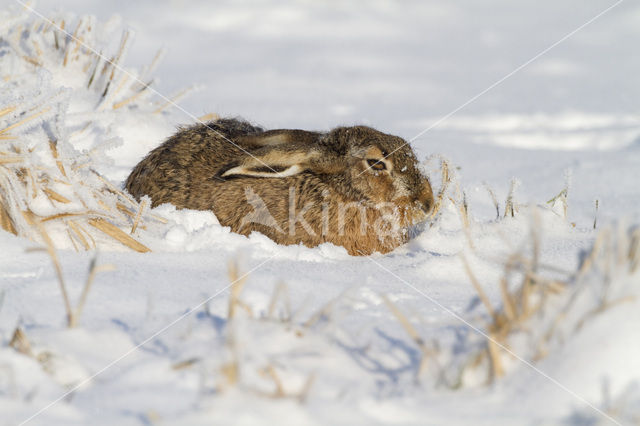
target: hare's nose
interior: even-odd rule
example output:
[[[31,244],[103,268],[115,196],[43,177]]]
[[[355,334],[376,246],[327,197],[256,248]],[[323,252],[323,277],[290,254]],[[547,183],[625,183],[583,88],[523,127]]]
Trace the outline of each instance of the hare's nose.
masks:
[[[421,189],[418,195],[417,199],[420,205],[420,207],[425,213],[429,213],[432,210],[434,202],[433,194],[429,183],[427,182]]]
[[[421,208],[425,213],[429,213],[431,210],[433,205],[432,200],[431,198],[428,199],[422,202]]]

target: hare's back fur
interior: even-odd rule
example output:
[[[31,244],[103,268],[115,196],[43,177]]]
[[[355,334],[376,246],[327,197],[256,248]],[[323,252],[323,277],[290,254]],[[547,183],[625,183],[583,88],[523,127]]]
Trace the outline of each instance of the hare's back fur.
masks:
[[[147,155],[133,170],[126,182],[125,187],[137,200],[146,194],[151,197],[153,207],[166,203],[173,203],[176,207],[200,210],[209,210],[213,207],[209,196],[203,190],[208,187],[214,187],[222,180],[219,176],[222,166],[232,163],[244,155],[246,150],[232,141],[243,136],[263,133],[263,129],[243,121],[233,120],[219,120],[205,125],[198,125],[181,130]]]

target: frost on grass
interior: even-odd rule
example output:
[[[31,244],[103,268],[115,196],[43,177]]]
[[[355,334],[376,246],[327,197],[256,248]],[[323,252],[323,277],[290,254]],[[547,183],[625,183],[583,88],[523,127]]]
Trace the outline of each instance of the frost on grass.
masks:
[[[154,99],[151,74],[161,55],[157,54],[151,65],[139,71],[123,68],[127,52],[134,35],[129,30],[122,31],[115,52],[110,53],[108,47],[117,32],[117,21],[99,24],[93,16],[83,16],[75,19],[67,16],[54,17],[51,22],[16,13],[7,15],[0,30],[0,123],[0,224],[4,230],[39,242],[50,237],[57,247],[85,250],[102,246],[125,247],[141,252],[150,250],[141,240],[146,229],[165,221],[149,212],[148,201],[136,202],[97,170],[109,159],[104,153],[124,143],[113,134],[113,128],[129,121],[133,115],[138,122],[162,121],[163,111],[171,104],[165,99]],[[60,28],[73,35],[66,35]]]

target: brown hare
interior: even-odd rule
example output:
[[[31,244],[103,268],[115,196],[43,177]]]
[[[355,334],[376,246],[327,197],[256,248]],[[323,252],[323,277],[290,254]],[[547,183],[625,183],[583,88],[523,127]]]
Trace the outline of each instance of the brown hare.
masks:
[[[428,179],[418,168],[418,162],[412,149],[403,139],[363,126],[337,128],[325,133],[297,130],[266,130],[236,119],[221,119],[204,125],[200,124],[182,129],[146,156],[134,169],[126,181],[126,189],[138,200],[146,194],[151,198],[153,206],[169,203],[181,208],[213,211],[220,223],[235,232],[246,235],[256,230],[280,244],[302,244],[311,247],[327,242],[342,246],[352,255],[366,255],[376,252],[386,253],[407,241],[409,227],[425,219],[433,204],[432,190]]]

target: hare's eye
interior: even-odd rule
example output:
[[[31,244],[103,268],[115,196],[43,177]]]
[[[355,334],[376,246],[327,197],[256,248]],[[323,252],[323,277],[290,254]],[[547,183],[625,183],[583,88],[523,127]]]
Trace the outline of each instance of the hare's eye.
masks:
[[[367,159],[367,162],[368,166],[375,170],[385,170],[386,168],[386,166],[384,162],[374,159]]]

